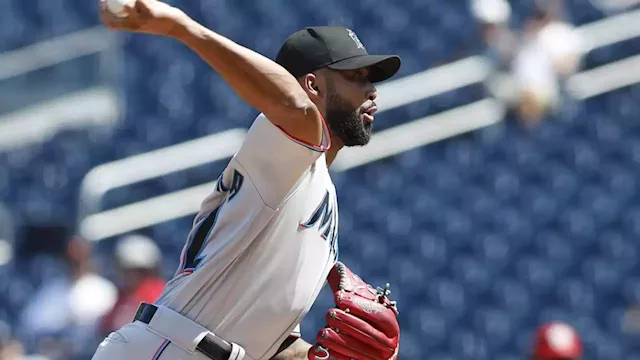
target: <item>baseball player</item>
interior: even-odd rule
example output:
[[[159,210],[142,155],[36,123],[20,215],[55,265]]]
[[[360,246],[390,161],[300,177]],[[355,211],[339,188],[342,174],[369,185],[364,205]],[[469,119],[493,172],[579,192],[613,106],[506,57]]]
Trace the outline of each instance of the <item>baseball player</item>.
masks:
[[[583,354],[583,348],[581,340],[577,332],[574,328],[567,324],[559,322],[552,322],[540,326],[536,332],[533,347],[533,351],[532,360],[580,360]]]
[[[399,336],[396,305],[387,298],[388,290],[375,290],[338,262],[338,211],[335,189],[327,168],[343,146],[362,146],[369,142],[376,109],[376,90],[373,84],[393,76],[402,64],[398,56],[370,55],[354,32],[342,27],[313,27],[300,30],[289,37],[279,51],[275,62],[200,25],[178,9],[156,0],[133,0],[125,9],[127,16],[116,18],[101,4],[101,18],[109,28],[165,36],[179,41],[194,51],[216,71],[241,98],[261,112],[251,126],[241,147],[218,179],[217,186],[201,205],[182,253],[179,269],[155,304],[141,304],[133,322],[106,337],[95,353],[93,360],[187,359],[246,360],[287,359],[387,360],[397,358]],[[334,294],[336,306],[327,313],[327,326],[319,332],[316,344],[312,346],[295,337],[298,326],[327,280]]]

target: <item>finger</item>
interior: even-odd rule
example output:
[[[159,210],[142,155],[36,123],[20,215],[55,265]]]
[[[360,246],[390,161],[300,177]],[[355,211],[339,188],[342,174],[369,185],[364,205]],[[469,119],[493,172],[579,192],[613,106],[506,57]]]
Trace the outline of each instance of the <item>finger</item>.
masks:
[[[114,16],[106,9],[100,11],[100,17],[103,23],[109,28],[115,30],[128,30],[128,25],[124,19],[120,19]]]
[[[115,29],[120,27],[121,25],[119,19],[115,18],[108,10],[102,1],[101,5],[99,15],[102,22],[108,27],[112,29]]]
[[[330,328],[324,328],[318,335],[317,341],[320,345],[328,350],[331,355],[338,354],[345,355],[348,359],[365,360],[386,360],[390,357],[375,349],[354,339],[349,337]]]
[[[367,344],[368,347],[373,348],[388,355],[387,359],[389,358],[397,346],[397,338],[389,338],[381,331],[375,328],[368,323],[358,318],[339,309],[331,309],[327,315],[326,319],[328,326],[335,330],[340,334],[344,336],[348,336],[355,339],[358,343]]]
[[[124,17],[118,17],[112,14],[105,6],[101,6],[100,13],[100,17],[102,21],[105,25],[111,29],[116,30],[128,30],[132,31],[138,28],[137,22],[133,21],[133,20],[130,16]]]
[[[157,0],[134,0],[135,3],[137,8],[142,9],[149,10],[152,5],[153,2],[157,2]]]
[[[128,21],[134,26],[139,26],[141,19],[141,9],[139,5],[142,2],[133,0],[129,1],[125,4],[123,9],[127,16]]]
[[[157,2],[157,0],[133,0],[132,3],[139,18],[139,20],[147,20],[151,15],[153,6],[154,6],[153,2]]]

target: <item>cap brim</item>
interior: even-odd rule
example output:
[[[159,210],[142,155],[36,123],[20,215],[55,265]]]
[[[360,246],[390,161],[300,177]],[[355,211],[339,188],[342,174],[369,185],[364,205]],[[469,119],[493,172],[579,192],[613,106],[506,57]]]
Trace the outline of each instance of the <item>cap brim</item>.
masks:
[[[370,70],[369,79],[372,83],[383,81],[395,75],[401,66],[401,60],[399,56],[395,55],[361,55],[346,59],[327,65],[328,68],[336,70],[354,70],[363,68],[367,68]]]

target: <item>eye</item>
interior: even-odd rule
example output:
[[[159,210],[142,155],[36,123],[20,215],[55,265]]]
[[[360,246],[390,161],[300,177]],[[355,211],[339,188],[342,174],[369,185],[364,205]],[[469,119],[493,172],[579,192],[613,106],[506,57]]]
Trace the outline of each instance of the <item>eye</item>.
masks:
[[[366,69],[359,69],[357,70],[353,70],[348,72],[347,74],[347,78],[353,81],[359,82],[363,82],[368,80],[368,70]]]
[[[340,71],[341,76],[348,80],[348,81],[362,83],[368,82],[368,70],[366,69],[359,69],[357,70]]]

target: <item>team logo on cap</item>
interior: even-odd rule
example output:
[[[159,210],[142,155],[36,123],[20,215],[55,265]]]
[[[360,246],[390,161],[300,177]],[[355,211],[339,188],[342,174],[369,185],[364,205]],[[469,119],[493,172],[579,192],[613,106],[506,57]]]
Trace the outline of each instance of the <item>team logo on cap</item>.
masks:
[[[362,43],[355,33],[355,32],[351,31],[353,30],[347,29],[349,35],[356,44],[358,49],[365,49],[364,45]]]

